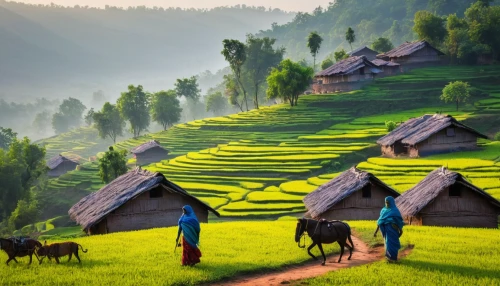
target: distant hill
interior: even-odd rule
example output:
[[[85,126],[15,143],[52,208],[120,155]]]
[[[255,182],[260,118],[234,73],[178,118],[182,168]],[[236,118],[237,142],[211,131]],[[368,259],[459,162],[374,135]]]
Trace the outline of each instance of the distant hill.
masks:
[[[223,58],[220,54],[222,39],[227,38],[235,38],[244,39],[247,33],[254,33],[271,26],[272,22],[285,23],[293,18],[294,14],[281,11],[250,7],[227,7],[208,10],[150,9],[143,7],[125,9],[110,7],[104,9],[73,7],[31,5],[0,0],[0,81],[0,97],[10,100],[28,99],[34,91],[38,92],[37,96],[60,97],[70,95],[91,95],[92,91],[100,89],[117,97],[119,91],[131,83],[145,85],[151,90],[169,88],[175,78],[193,75],[208,69],[215,71],[225,66]]]

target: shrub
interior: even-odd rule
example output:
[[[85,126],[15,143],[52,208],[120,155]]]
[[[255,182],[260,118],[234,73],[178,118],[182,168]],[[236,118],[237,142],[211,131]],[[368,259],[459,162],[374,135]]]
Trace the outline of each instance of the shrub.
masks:
[[[500,141],[500,132],[496,133],[494,137],[495,141]]]
[[[386,121],[385,124],[387,131],[390,132],[394,130],[397,126],[397,125],[398,124],[393,121]]]

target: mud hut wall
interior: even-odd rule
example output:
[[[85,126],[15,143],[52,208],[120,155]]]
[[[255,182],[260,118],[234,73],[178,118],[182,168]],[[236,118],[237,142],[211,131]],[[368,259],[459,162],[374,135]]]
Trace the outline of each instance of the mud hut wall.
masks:
[[[323,213],[321,217],[329,220],[374,220],[378,219],[381,210],[384,206],[385,197],[392,195],[391,193],[378,185],[372,184],[371,187],[371,198],[363,198],[363,192],[359,190],[337,204],[324,213]]]
[[[158,147],[157,147],[150,149],[143,152],[135,155],[136,161],[138,165],[143,165],[161,161],[162,160],[166,159],[168,155],[168,151]]]
[[[64,161],[54,169],[48,171],[47,174],[50,177],[58,177],[67,173],[67,172],[75,170],[77,165],[79,165],[77,163],[70,161]]]
[[[452,187],[460,191],[460,196],[450,196],[450,187],[446,188],[428,205],[418,214],[422,217],[422,225],[441,226],[474,227],[487,227],[498,228],[498,208],[494,207],[491,203],[482,196],[476,192],[463,185],[457,183]]]
[[[394,152],[393,145],[389,146],[381,146],[381,152],[383,156],[388,157],[396,157],[395,153]]]
[[[173,226],[177,225],[179,219],[182,214],[182,207],[187,204],[191,205],[200,222],[208,222],[208,211],[198,202],[191,198],[174,193],[171,193],[160,187],[155,190],[161,191],[161,197],[155,198],[150,198],[150,191],[145,192],[136,198],[128,202],[107,216],[107,233],[112,232],[134,230]]]
[[[427,139],[420,143],[415,147],[411,147],[409,152],[411,157],[424,156],[439,153],[443,153],[477,149],[477,135],[474,134],[464,129],[458,128],[446,128],[434,134]]]

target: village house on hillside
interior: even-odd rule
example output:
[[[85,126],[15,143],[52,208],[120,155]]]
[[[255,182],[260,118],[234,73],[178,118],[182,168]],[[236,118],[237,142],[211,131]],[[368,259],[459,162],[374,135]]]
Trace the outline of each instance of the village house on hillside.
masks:
[[[399,193],[392,189],[370,173],[362,171],[354,166],[327,183],[319,187],[313,192],[307,195],[303,200],[307,210],[307,215],[315,219],[340,220],[376,220],[379,216],[385,197],[389,196],[398,197]]]
[[[379,53],[365,46],[356,49],[348,53],[349,56],[364,56],[370,61],[374,60]]]
[[[75,170],[79,163],[61,155],[59,155],[49,159],[46,163],[46,164],[49,169],[48,173],[46,174],[50,177],[58,177],[62,175],[67,173],[67,172]]]
[[[413,225],[443,226],[466,227],[475,227],[498,228],[498,216],[500,213],[500,202],[479,188],[468,182],[461,174],[450,171],[444,167],[435,170],[415,186],[396,199],[396,203],[406,223]]]
[[[426,41],[422,40],[423,41],[410,42],[406,42],[388,52],[377,55],[377,58],[382,60],[389,61],[400,64],[404,70],[413,67],[424,66],[430,64],[438,64],[441,60],[441,56],[445,54],[432,46]]]
[[[89,234],[103,234],[122,231],[128,231],[161,227],[176,226],[184,205],[190,205],[193,209],[200,222],[208,222],[208,210],[219,217],[219,213],[187,192],[177,185],[169,181],[160,173],[154,173],[137,168],[119,177],[98,191],[83,198],[68,211],[70,218],[82,226],[83,230]]]
[[[145,143],[138,146],[131,150],[131,153],[134,154],[134,158],[136,158],[136,165],[144,165],[160,161],[166,159],[169,153],[169,151],[161,146],[159,142],[155,140],[150,141]]]
[[[371,61],[374,64],[381,70],[381,73],[376,76],[378,77],[382,77],[386,76],[395,75],[399,73],[401,68],[400,64],[394,62],[382,60],[383,59],[375,59]]]
[[[313,84],[313,89],[314,93],[328,93],[338,91],[348,91],[360,88],[365,82],[373,80],[376,74],[380,73],[381,71],[376,65],[371,62],[364,56],[353,56],[340,61],[315,75],[316,84]]]
[[[391,132],[378,140],[377,144],[381,145],[382,156],[395,157],[400,155],[412,157],[416,157],[442,153],[474,150],[478,148],[477,141],[478,138],[487,138],[487,136],[459,122],[451,116],[436,114],[434,115],[425,115],[421,117],[410,119],[399,126]]]

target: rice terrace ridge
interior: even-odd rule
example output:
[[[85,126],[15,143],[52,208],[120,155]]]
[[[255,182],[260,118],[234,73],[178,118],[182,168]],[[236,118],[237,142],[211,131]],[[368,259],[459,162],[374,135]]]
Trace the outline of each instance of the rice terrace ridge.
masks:
[[[0,266],[0,285],[386,285],[500,285],[500,52],[500,0],[436,1],[373,1],[367,10],[365,0],[328,1],[311,11],[293,11],[293,4],[282,2],[276,7],[256,7],[249,1],[213,8],[152,7],[134,0],[130,7],[90,6],[83,0],[76,5],[53,3],[49,5],[0,0],[0,41],[6,44],[0,53]],[[205,7],[217,7],[214,0]],[[174,0],[171,5],[187,5]]]

